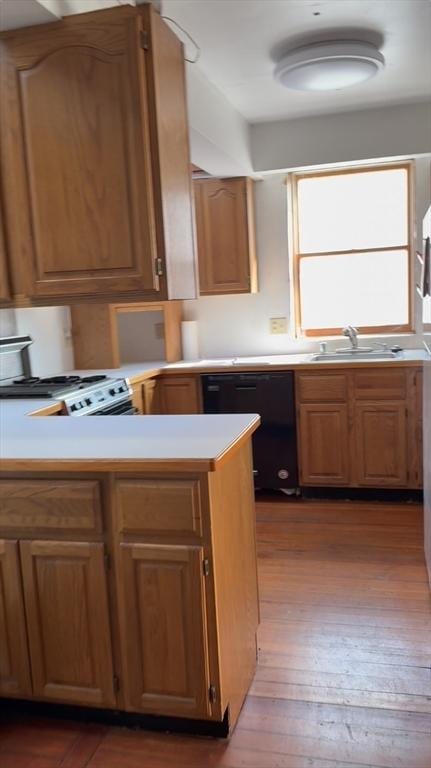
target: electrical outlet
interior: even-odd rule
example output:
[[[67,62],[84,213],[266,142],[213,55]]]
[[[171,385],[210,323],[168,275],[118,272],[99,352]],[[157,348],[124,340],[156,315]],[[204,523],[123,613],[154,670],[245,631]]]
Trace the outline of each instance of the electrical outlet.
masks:
[[[270,318],[270,334],[287,334],[287,317],[276,317],[274,318]]]

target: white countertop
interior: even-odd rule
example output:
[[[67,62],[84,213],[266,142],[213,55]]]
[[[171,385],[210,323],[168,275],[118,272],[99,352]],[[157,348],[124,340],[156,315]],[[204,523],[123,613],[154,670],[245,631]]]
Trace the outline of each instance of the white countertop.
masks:
[[[188,461],[215,462],[246,432],[257,425],[258,416],[251,414],[243,415],[123,416],[87,417],[79,418],[55,416],[33,417],[28,414],[53,405],[52,399],[0,400],[0,456],[2,460],[59,462],[63,461],[138,462]],[[120,368],[101,371],[111,376],[122,376],[137,380],[164,370],[183,372],[210,368],[234,370],[238,367],[247,366],[255,367],[280,366],[293,367],[305,364],[313,369],[330,363],[310,362],[310,354],[210,359],[167,364],[159,361],[124,365]],[[405,350],[399,359],[400,363],[418,363],[430,359],[425,350]],[[360,364],[370,366],[376,363],[388,362],[393,366],[398,360],[374,360]],[[72,371],[84,375],[101,372],[100,370]],[[339,366],[351,365],[350,360],[334,363]]]
[[[300,365],[308,365],[314,367],[333,365],[340,366],[359,365],[371,366],[375,364],[389,363],[388,364],[421,362],[430,358],[425,349],[406,349],[395,358],[391,359],[379,358],[374,358],[370,360],[345,359],[322,361],[315,361],[311,359],[316,353],[281,355],[237,357],[233,358],[215,358],[201,359],[194,361],[183,361],[164,365],[164,370],[176,370],[180,371],[197,370],[204,368],[219,367],[233,369],[243,366],[283,366],[294,367]]]
[[[58,416],[32,417],[29,413],[52,405],[52,400],[9,400],[0,400],[0,460],[49,461],[53,462],[70,461],[106,461],[159,462],[184,461],[215,462],[246,432],[258,423],[258,415],[231,415],[141,416],[67,417]]]

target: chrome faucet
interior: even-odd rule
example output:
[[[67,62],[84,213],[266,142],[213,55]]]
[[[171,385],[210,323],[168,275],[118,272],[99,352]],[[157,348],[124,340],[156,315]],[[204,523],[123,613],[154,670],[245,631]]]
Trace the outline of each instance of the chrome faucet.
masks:
[[[343,329],[343,335],[349,338],[349,339],[351,343],[352,349],[356,350],[358,347],[358,330],[354,327],[350,325]]]

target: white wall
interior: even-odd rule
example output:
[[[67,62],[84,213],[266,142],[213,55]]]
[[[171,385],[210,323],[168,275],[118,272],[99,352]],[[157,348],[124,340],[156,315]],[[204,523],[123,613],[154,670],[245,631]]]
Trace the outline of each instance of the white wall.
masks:
[[[187,85],[187,97],[190,137],[191,158],[193,163],[213,175],[249,175],[252,171],[249,125],[227,100],[221,92],[193,64],[187,63],[186,67]]]
[[[0,337],[12,336],[17,334],[16,322],[15,315],[15,311],[12,309],[4,309],[0,311]]]
[[[289,266],[287,224],[287,197],[284,173],[269,174],[255,184],[257,250],[258,254],[260,290],[258,294],[204,297],[184,303],[186,319],[198,320],[200,355],[207,358],[229,356],[271,354],[299,351],[309,351],[317,349],[319,343],[294,339],[292,335],[270,335],[269,322],[270,317],[289,316]],[[418,244],[421,239],[421,222],[431,199],[430,178],[431,163],[430,157],[418,159],[416,163],[416,201],[418,233]],[[422,345],[421,324],[421,303],[415,291],[415,326],[418,331],[417,335],[393,337],[393,342],[410,347],[417,347]],[[419,282],[419,268],[415,277]]]
[[[431,152],[431,103],[404,104],[396,106],[303,118],[294,120],[255,124],[251,128],[251,140],[253,167],[256,172],[339,163],[425,154]]]
[[[33,375],[40,376],[55,375],[73,369],[73,350],[70,335],[70,316],[68,307],[44,307],[44,308],[15,309],[16,325],[18,334],[29,334],[32,338],[34,343],[29,349]]]

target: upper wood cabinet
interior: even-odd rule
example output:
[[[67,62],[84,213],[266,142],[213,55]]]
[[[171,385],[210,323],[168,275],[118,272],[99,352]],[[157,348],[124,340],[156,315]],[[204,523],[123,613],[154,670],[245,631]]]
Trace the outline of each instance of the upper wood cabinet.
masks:
[[[34,695],[44,699],[91,706],[114,706],[115,699],[108,604],[103,545],[99,543],[52,541],[21,541],[20,546]]]
[[[0,39],[2,59],[0,90],[2,121],[2,160],[13,288],[16,299],[49,302],[92,297],[188,298],[194,296],[193,233],[183,55],[183,46],[150,5],[136,9],[129,6],[68,17],[56,23],[4,33]]]
[[[18,542],[13,540],[9,541],[0,540],[0,696],[27,696],[31,694],[31,683],[23,598],[19,563]]]
[[[5,233],[2,210],[2,204],[0,198],[0,304],[5,303],[9,303],[11,297],[8,274]]]
[[[236,178],[232,179],[197,179],[193,181],[194,190],[196,227],[200,293],[204,295],[256,292],[257,288],[257,269],[255,247],[253,194],[253,182],[247,178]]]

